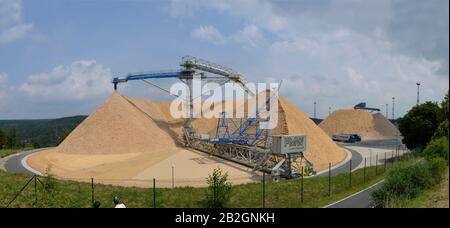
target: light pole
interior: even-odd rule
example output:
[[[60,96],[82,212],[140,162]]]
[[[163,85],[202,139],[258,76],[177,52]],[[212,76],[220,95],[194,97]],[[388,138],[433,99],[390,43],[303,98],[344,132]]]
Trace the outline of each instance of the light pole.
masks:
[[[389,118],[388,113],[388,104],[386,104],[386,118],[388,119]]]
[[[395,97],[392,97],[392,120],[396,119],[395,118]]]
[[[316,119],[316,106],[317,102],[314,102],[314,119]]]
[[[416,83],[417,87],[417,104],[418,106],[420,102],[419,97],[420,91],[419,93],[420,89],[421,82],[418,82]]]

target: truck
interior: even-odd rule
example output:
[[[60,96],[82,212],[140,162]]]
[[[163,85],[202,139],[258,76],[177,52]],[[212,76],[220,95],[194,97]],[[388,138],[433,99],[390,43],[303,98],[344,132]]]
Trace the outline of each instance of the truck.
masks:
[[[359,142],[361,141],[361,137],[359,135],[355,134],[333,134],[332,136],[332,140],[334,141],[345,142],[352,143]]]

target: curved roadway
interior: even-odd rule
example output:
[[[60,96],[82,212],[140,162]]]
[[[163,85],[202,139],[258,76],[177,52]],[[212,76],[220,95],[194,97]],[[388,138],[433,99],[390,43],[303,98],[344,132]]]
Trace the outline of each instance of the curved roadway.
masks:
[[[38,149],[22,152],[12,155],[9,156],[3,159],[5,159],[4,167],[7,172],[18,173],[20,173],[28,175],[34,175],[36,174],[32,172],[23,165],[22,160],[27,156],[34,153],[39,152],[46,149],[47,148],[41,148],[43,149]]]
[[[352,156],[350,160],[345,163],[337,167],[332,167],[331,171],[331,175],[333,176],[342,173],[348,173],[350,169],[350,162],[351,160],[352,166],[352,171],[359,165],[362,163],[363,159],[362,155],[358,152],[356,150],[350,149],[342,145],[338,145],[345,149],[349,151],[351,151],[350,152]],[[325,173],[318,174],[317,176],[322,177],[327,176],[330,174],[327,172],[323,172]]]

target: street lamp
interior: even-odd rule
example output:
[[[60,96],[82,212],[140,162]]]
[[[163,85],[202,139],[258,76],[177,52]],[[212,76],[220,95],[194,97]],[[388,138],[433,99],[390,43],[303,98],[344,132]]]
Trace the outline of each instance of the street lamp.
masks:
[[[314,119],[316,119],[316,106],[317,102],[314,102]]]
[[[386,115],[385,115],[387,119],[389,118],[388,113],[388,104],[386,104]]]
[[[417,87],[417,104],[418,106],[420,102],[419,98],[419,94],[421,82],[418,82],[416,83]]]
[[[392,120],[396,119],[395,118],[395,111],[394,113],[395,109],[395,97],[392,97]]]

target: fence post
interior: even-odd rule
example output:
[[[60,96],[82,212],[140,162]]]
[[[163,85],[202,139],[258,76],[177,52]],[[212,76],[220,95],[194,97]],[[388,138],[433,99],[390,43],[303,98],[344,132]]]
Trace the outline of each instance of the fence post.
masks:
[[[365,158],[365,162],[364,171],[364,183],[366,183],[366,171],[367,163],[366,165],[367,161],[367,158]]]
[[[265,208],[265,173],[263,170],[263,208]]]
[[[303,205],[304,199],[304,176],[303,167],[301,167],[302,172],[301,179],[301,202]]]
[[[387,162],[387,152],[385,152],[385,156],[384,167],[384,172],[386,172]]]
[[[156,181],[154,177],[153,180],[153,208],[156,208]]]
[[[35,174],[34,177],[34,190],[35,200],[35,204],[37,201],[37,179]]]
[[[395,160],[394,157],[394,151],[392,151],[391,157],[392,161],[392,165],[393,164]]]
[[[172,164],[172,188],[174,188],[174,164]]]
[[[350,166],[349,171],[349,185],[351,188],[352,184],[352,160],[351,158],[349,165]]]
[[[91,206],[95,205],[94,204],[94,178],[91,178],[91,194],[92,192],[91,197],[92,195],[91,204],[92,202]]]
[[[213,199],[213,204],[215,208],[216,206],[216,177],[214,174],[213,183],[214,181],[213,186],[213,192],[214,190]]]
[[[331,196],[331,163],[329,163],[329,190],[328,188],[329,192],[328,190],[329,194],[327,195]]]
[[[376,156],[376,167],[375,169],[376,173],[376,177],[378,174],[378,153]]]

